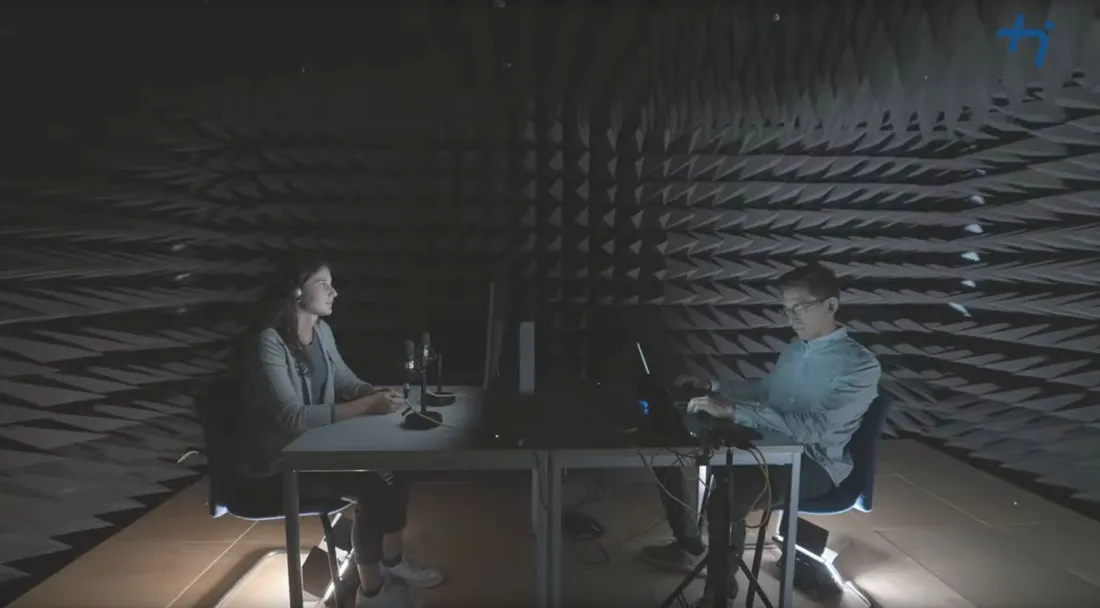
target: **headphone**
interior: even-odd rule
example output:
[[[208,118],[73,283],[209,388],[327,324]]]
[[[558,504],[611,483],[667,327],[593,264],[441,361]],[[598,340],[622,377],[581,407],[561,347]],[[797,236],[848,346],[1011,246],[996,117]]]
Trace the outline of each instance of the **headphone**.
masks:
[[[295,360],[298,376],[304,379],[308,374],[308,370],[305,363],[299,360]],[[302,287],[295,287],[292,293],[295,300],[300,303],[303,293]]]

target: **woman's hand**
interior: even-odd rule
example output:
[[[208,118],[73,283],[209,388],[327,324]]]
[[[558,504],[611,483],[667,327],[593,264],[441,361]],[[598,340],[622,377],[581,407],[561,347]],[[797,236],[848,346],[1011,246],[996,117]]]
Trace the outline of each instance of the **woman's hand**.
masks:
[[[368,415],[375,415],[388,414],[398,410],[404,405],[404,399],[395,391],[388,389],[383,389],[363,398],[364,407],[364,413]]]

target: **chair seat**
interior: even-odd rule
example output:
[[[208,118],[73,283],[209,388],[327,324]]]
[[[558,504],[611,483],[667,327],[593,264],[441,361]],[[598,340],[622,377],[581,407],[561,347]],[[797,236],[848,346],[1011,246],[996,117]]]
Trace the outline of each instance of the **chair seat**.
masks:
[[[799,501],[799,513],[809,515],[831,515],[846,512],[858,506],[861,494],[842,485],[826,495],[811,499]],[[776,505],[776,508],[784,510],[788,508],[787,504]]]
[[[842,487],[824,496],[808,500],[799,505],[799,509],[800,513],[823,515],[828,515],[841,513],[852,509],[857,503],[860,497],[858,493],[844,490],[846,489]]]
[[[281,480],[277,477],[259,480],[236,478],[231,480],[219,479],[220,483],[215,483],[212,479],[211,496],[214,505],[210,512],[215,518],[227,514],[246,520],[263,520],[280,519],[285,517]],[[323,498],[302,496],[299,511],[301,517],[341,511],[354,503],[340,498]]]
[[[256,521],[265,520],[281,519],[285,517],[285,511],[281,500],[272,501],[269,497],[252,495],[236,497],[219,505],[217,510],[219,514],[230,514],[237,518]],[[332,514],[343,510],[354,503],[339,499],[316,499],[312,500],[302,500],[299,511],[301,516],[310,516],[322,514]]]

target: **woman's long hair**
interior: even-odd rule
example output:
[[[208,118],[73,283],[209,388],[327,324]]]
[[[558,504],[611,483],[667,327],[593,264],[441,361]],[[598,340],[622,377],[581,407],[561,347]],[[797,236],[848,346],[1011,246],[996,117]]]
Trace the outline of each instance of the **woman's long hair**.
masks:
[[[311,367],[306,347],[299,336],[298,327],[299,300],[303,286],[314,274],[330,266],[323,258],[315,254],[296,255],[295,257],[279,266],[270,284],[262,296],[258,332],[270,328],[275,329],[293,354],[300,374],[308,373]]]

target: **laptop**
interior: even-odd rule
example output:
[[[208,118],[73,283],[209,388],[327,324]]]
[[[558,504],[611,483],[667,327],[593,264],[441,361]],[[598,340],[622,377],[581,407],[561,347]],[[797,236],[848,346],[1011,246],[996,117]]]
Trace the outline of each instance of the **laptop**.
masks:
[[[659,377],[651,365],[652,359],[641,342],[636,342],[636,348],[643,377],[643,389],[649,412],[650,422],[647,426],[651,436],[657,439],[675,443],[694,442],[716,434],[722,440],[744,447],[763,437],[759,432],[724,419],[716,419],[709,416],[688,413],[686,408],[691,399],[708,394],[707,390],[688,387],[670,389]]]
[[[686,408],[692,398],[705,395],[706,391],[689,388],[680,389],[670,386],[661,380],[657,372],[652,366],[653,358],[647,355],[647,348],[640,342],[635,342],[635,348],[638,358],[640,389],[639,404],[647,421],[647,430],[661,438],[681,441],[696,437],[701,430],[696,416],[687,413]]]

